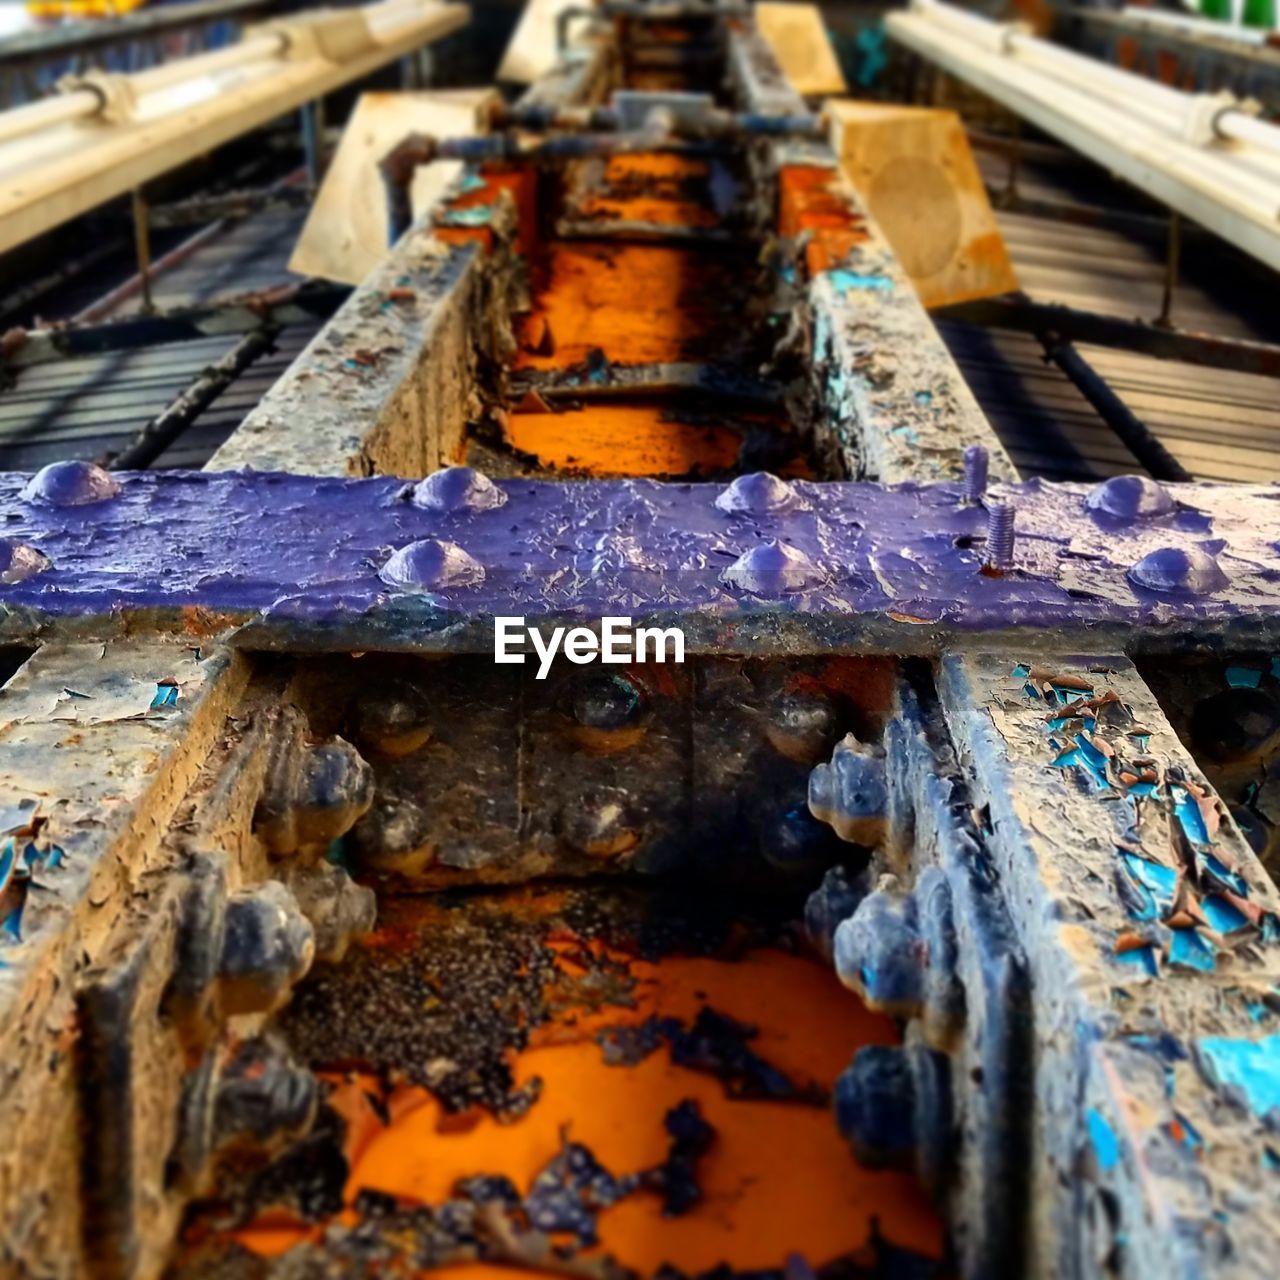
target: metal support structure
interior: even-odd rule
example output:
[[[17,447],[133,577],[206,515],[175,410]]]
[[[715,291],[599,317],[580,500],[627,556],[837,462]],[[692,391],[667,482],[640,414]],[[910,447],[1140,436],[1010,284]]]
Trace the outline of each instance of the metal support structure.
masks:
[[[1165,266],[1162,293],[1162,300],[1160,313],[1154,322],[1158,327],[1169,328],[1173,325],[1172,314],[1180,267],[1182,231],[1182,216],[1175,210],[1170,210],[1168,225]]]
[[[1083,311],[1058,304],[1039,303],[1025,298],[1006,296],[952,305],[935,313],[939,319],[952,319],[985,327],[1032,334],[1050,332],[1069,342],[1108,347],[1199,366],[1275,378],[1280,377],[1280,346],[1242,339],[1199,333],[1101,313]]]
[[[141,309],[148,314],[154,309],[151,290],[152,270],[149,212],[147,201],[142,188],[138,187],[131,192],[131,211],[137,271],[138,290],[141,301]]]
[[[320,142],[323,132],[319,126],[318,115],[320,105],[319,100],[303,104],[299,109],[299,126],[302,144],[307,192],[313,195],[318,190],[321,178]]]
[[[1055,364],[1081,393],[1102,419],[1114,432],[1150,475],[1160,480],[1187,481],[1194,477],[1178,461],[1070,342],[1051,332],[1036,334],[1044,350],[1046,360]]]
[[[264,324],[245,335],[215,364],[206,369],[159,414],[149,422],[121,449],[100,459],[100,464],[118,470],[132,470],[148,467],[255,361],[274,349],[279,330],[277,325]]]

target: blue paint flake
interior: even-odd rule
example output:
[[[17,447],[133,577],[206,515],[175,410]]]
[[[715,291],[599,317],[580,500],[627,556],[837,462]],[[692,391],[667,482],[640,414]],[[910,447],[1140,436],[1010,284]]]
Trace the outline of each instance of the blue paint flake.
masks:
[[[1194,846],[1210,846],[1212,842],[1201,809],[1195,797],[1185,788],[1171,784],[1170,791],[1174,809],[1174,814],[1188,839]]]
[[[1265,1117],[1280,1106],[1280,1032],[1257,1041],[1230,1037],[1203,1037],[1197,1045],[1202,1062],[1211,1081],[1220,1089],[1240,1096],[1248,1107],[1260,1117]]]
[[[436,216],[437,225],[473,228],[482,227],[491,222],[494,214],[494,206],[481,204],[459,209],[447,208],[438,212]]]
[[[1133,880],[1153,894],[1162,914],[1171,909],[1179,878],[1176,869],[1151,861],[1136,854],[1124,852],[1122,856],[1123,865]]]
[[[1105,1173],[1115,1167],[1119,1160],[1120,1150],[1119,1142],[1114,1131],[1103,1115],[1096,1108],[1090,1108],[1087,1113],[1087,1124],[1091,1143],[1097,1156],[1100,1167]]]
[[[1234,688],[1258,688],[1262,677],[1261,670],[1249,667],[1233,666],[1226,669],[1225,676],[1228,685]]]
[[[1212,971],[1216,964],[1216,947],[1195,928],[1188,927],[1172,930],[1169,948],[1169,963],[1204,972]]]
[[[892,278],[882,275],[873,275],[857,273],[846,268],[836,268],[826,273],[838,295],[843,297],[853,290],[891,291],[894,287]]]
[[[1204,897],[1201,903],[1202,910],[1211,928],[1217,933],[1226,935],[1249,928],[1251,923],[1247,916],[1226,898],[1216,895]]]
[[[1222,886],[1239,897],[1249,897],[1249,886],[1237,872],[1231,870],[1217,856],[1210,852],[1200,852],[1197,857],[1197,864],[1202,874],[1210,876]]]
[[[1159,964],[1156,949],[1152,945],[1148,944],[1115,953],[1115,959],[1121,963],[1139,968],[1150,977],[1159,977]]]
[[[157,691],[150,705],[150,709],[158,709],[176,705],[179,697],[179,687],[175,684],[157,684]]]

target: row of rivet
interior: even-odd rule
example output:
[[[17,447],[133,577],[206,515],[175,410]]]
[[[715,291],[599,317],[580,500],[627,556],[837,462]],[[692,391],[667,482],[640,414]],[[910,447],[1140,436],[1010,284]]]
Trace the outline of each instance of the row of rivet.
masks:
[[[485,579],[485,568],[459,545],[437,538],[411,543],[393,553],[379,572],[383,582],[406,591],[474,586]],[[749,593],[763,595],[802,590],[821,584],[823,573],[801,550],[771,539],[743,553],[722,575],[725,582]],[[1213,556],[1203,550],[1166,547],[1151,552],[1130,568],[1130,580],[1151,591],[1208,594],[1225,586],[1226,578]],[[459,465],[437,471],[412,487],[407,496],[414,506],[444,514],[473,514],[498,509],[509,497],[484,474]],[[61,507],[75,507],[106,500],[121,493],[120,481],[101,468],[81,460],[50,464],[34,475],[21,492],[26,501]],[[1087,509],[1128,520],[1166,515],[1176,507],[1173,499],[1158,482],[1142,476],[1116,476],[1097,486],[1085,499]],[[715,499],[715,507],[726,514],[772,515],[807,509],[806,499],[784,480],[763,471],[737,477]],[[988,571],[1008,572],[1014,565],[1016,510],[1011,502],[989,502],[985,565]],[[50,567],[49,557],[30,545],[0,538],[0,584],[27,580]],[[982,504],[987,485],[988,455],[980,445],[965,450],[962,501],[971,505]]]

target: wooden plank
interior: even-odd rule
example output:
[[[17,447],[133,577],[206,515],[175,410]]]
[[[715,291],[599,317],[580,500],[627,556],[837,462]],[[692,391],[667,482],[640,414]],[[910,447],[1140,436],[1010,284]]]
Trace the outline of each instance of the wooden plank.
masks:
[[[773,50],[780,66],[796,92],[806,97],[848,93],[848,87],[817,4],[759,3],[753,7],[756,26]]]
[[[994,296],[1016,290],[1020,286],[958,114],[952,111],[847,101],[826,104],[832,124],[832,142],[842,169],[862,197],[927,308],[969,299]]]
[[[434,136],[468,136],[483,131],[482,108],[495,95],[489,88],[403,93],[366,93],[359,99],[320,187],[287,267],[294,273],[357,285],[387,256],[389,245],[387,202],[378,164],[410,132]],[[461,161],[438,161],[418,169],[410,192],[415,216],[423,214],[461,172]]]
[[[528,0],[505,51],[497,75],[497,80],[521,84],[530,84],[552,70],[559,61],[556,30],[558,16],[565,10],[579,6],[579,0]]]

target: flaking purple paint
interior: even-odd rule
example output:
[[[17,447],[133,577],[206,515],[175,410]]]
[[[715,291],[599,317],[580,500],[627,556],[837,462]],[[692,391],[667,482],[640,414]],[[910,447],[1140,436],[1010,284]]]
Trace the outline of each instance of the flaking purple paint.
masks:
[[[1,535],[38,549],[52,562],[41,574],[0,587],[0,605],[52,618],[193,606],[243,617],[288,618],[306,626],[349,621],[376,609],[415,607],[456,615],[669,614],[695,610],[735,616],[760,611],[942,623],[954,629],[1073,628],[1090,625],[1233,619],[1247,614],[1280,616],[1280,489],[1192,484],[1171,489],[1173,510],[1125,522],[1087,507],[1085,485],[992,485],[988,500],[1017,504],[1019,536],[1012,570],[999,577],[982,574],[987,517],[982,507],[962,503],[960,487],[793,482],[789,501],[742,501],[765,484],[738,484],[739,499],[717,503],[726,487],[632,480],[571,483],[498,481],[506,502],[445,511],[413,502],[413,486],[394,478],[340,479],[269,473],[156,472],[120,475],[120,493],[85,506],[55,507],[23,497],[26,475],[0,475]],[[1146,589],[1131,567],[1164,547],[1214,556],[1223,584],[1209,593]],[[397,573],[392,556],[415,542],[455,545],[485,572],[452,575],[451,583],[433,591],[429,574]],[[802,556],[804,573],[744,573],[741,566],[780,559],[772,543]]]

